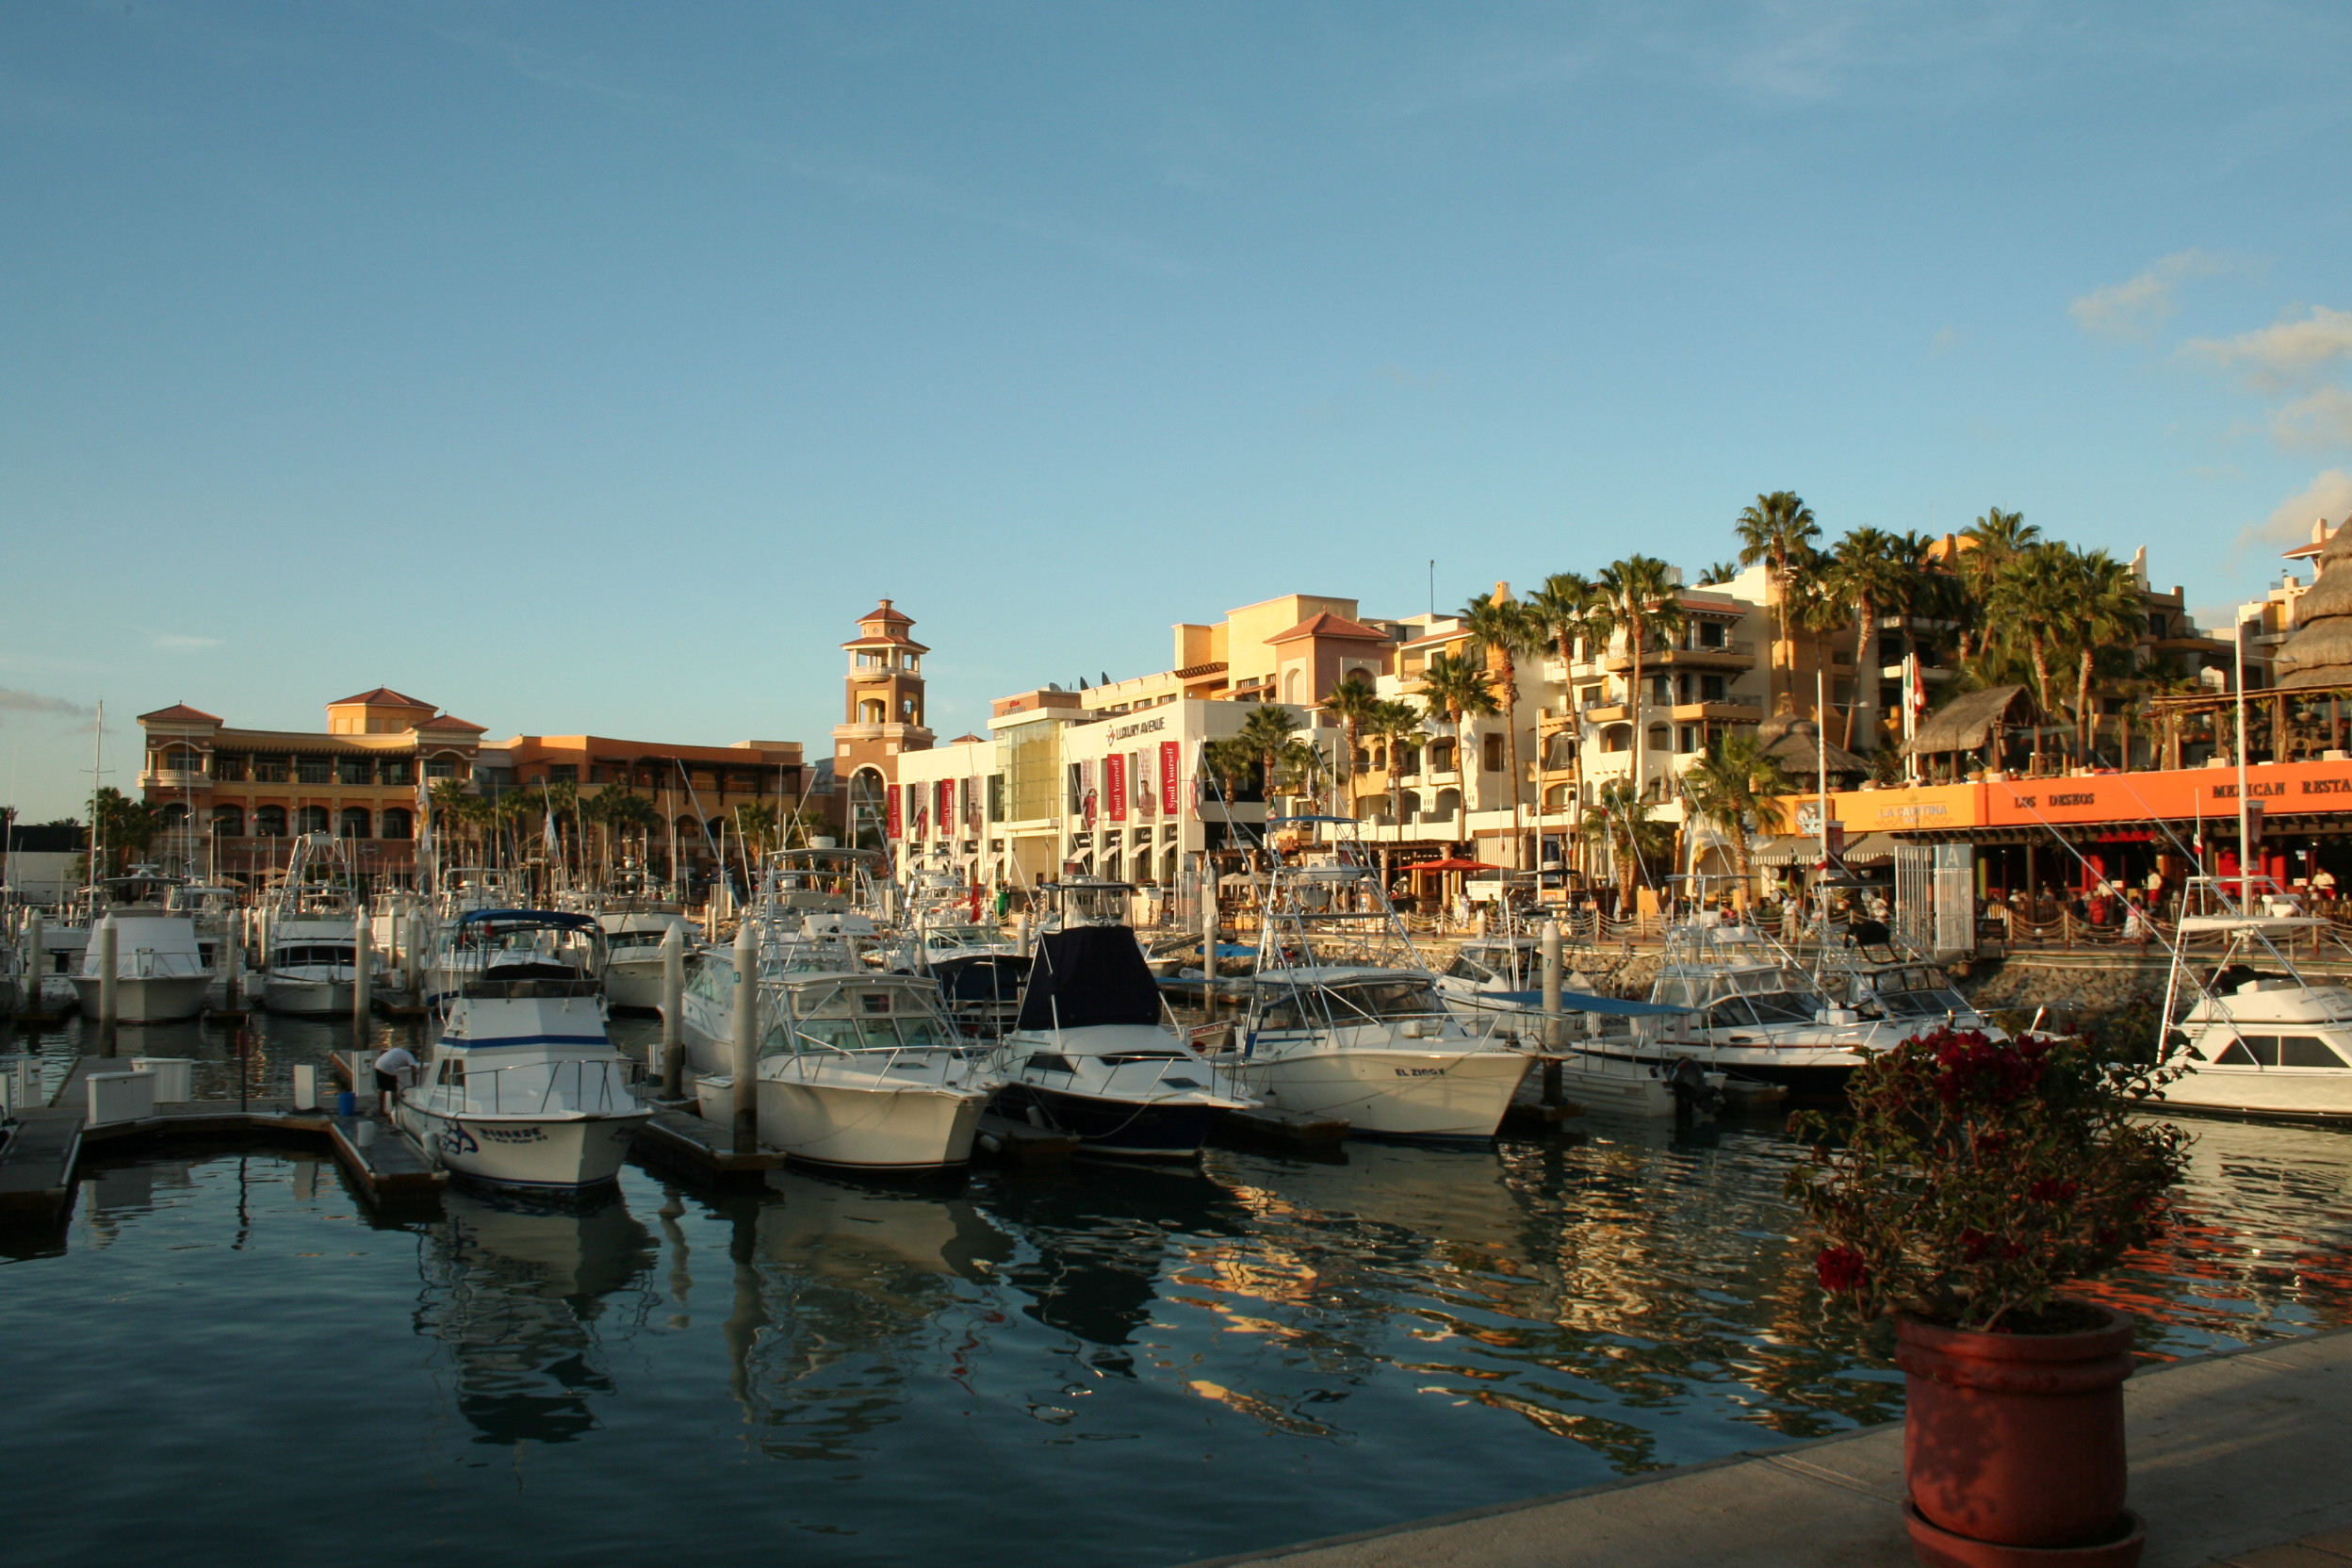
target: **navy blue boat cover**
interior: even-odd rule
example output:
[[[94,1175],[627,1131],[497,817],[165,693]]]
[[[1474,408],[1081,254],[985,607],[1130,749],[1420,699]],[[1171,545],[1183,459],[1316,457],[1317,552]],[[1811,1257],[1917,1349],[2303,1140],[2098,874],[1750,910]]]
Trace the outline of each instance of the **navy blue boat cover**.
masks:
[[[1106,1024],[1157,1024],[1161,1018],[1160,994],[1131,928],[1124,925],[1087,925],[1043,935],[1037,946],[1015,1026],[1019,1029],[1045,1031]]]

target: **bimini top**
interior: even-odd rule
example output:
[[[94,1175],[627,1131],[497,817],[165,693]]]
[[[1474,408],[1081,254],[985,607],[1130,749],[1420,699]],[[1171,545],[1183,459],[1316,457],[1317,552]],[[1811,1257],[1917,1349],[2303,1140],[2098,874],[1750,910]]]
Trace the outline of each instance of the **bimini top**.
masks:
[[[1560,994],[1561,1012],[1583,1012],[1623,1017],[1681,1016],[1694,1009],[1653,1002],[1630,1000],[1563,990]],[[1527,991],[1482,993],[1471,1000],[1479,1003],[1499,1002],[1541,1009],[1543,1003],[1542,990]]]
[[[1032,962],[1015,1029],[1046,1031],[1107,1024],[1157,1025],[1162,1018],[1160,993],[1131,928],[1124,925],[1086,925],[1043,935]]]
[[[491,923],[527,923],[555,928],[595,931],[602,929],[592,916],[569,912],[509,908],[474,910],[462,915],[458,923],[462,925]]]

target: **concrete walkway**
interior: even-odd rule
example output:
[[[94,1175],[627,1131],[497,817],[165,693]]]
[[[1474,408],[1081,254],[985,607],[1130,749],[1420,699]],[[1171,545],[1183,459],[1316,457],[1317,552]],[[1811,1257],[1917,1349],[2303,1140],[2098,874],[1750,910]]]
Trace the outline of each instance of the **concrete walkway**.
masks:
[[[1298,1568],[1682,1568],[1693,1563],[1739,1563],[1744,1568],[1904,1568],[1917,1563],[1902,1523],[1902,1426],[1894,1426],[1371,1532],[1214,1560],[1192,1568],[1259,1562]],[[2352,1568],[2352,1330],[2140,1371],[2126,1386],[2132,1506],[2149,1521],[2145,1568],[2197,1568],[2226,1562],[2251,1568]]]

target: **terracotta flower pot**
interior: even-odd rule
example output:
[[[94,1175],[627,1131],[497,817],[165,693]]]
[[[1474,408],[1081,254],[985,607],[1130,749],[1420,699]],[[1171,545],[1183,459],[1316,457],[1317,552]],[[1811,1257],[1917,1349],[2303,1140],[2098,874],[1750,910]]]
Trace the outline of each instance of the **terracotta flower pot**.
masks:
[[[2104,1320],[2098,1328],[2060,1334],[2015,1334],[1948,1329],[1906,1317],[1900,1319],[1897,1363],[1906,1373],[1905,1471],[1910,1499],[1921,1520],[1940,1532],[1987,1545],[2044,1549],[2099,1548],[2110,1554],[2133,1533],[2124,1508],[2127,1479],[2121,1384],[2132,1373],[2132,1321],[2119,1314],[2095,1307]]]

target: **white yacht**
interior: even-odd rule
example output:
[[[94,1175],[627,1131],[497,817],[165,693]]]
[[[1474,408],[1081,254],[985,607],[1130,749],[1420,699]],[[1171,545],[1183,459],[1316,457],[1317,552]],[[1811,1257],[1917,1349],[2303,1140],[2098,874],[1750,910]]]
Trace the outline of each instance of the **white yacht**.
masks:
[[[1493,1137],[1528,1067],[1529,1057],[1496,1038],[1494,1017],[1462,1017],[1449,1007],[1390,905],[1380,876],[1348,818],[1303,817],[1269,821],[1266,830],[1298,832],[1307,841],[1278,861],[1265,888],[1252,998],[1237,1047],[1225,1058],[1238,1082],[1280,1110],[1348,1119],[1356,1133],[1430,1139],[1484,1141]]]
[[[104,932],[110,924],[116,937],[116,1018],[121,1022],[161,1022],[200,1017],[217,974],[204,959],[192,916],[149,906],[108,910],[92,930],[74,984],[84,1015],[93,1018],[100,1016]]]
[[[695,935],[690,922],[674,906],[616,908],[607,906],[598,909],[595,917],[604,931],[609,952],[605,974],[606,995],[613,1007],[657,1013],[662,1005],[663,942],[674,930],[681,943],[692,945]]]
[[[994,1078],[979,1054],[968,1050],[941,1011],[932,982],[903,974],[803,972],[760,981],[760,1027],[755,1103],[760,1143],[808,1163],[869,1170],[919,1171],[967,1165]],[[735,1078],[724,1070],[700,1076],[696,1093],[705,1119],[731,1127],[735,1103]],[[727,964],[706,969],[705,991],[723,981],[733,989],[731,955]]]
[[[1668,928],[1666,949],[1649,999],[1674,1014],[1597,1047],[1670,1070],[1682,1057],[1693,1058],[1704,1068],[1783,1086],[1795,1096],[1825,1099],[1842,1092],[1846,1078],[1874,1051],[1890,1047],[1919,1030],[1917,1021],[1893,1019],[1883,1006],[1873,1018],[1824,992],[1784,949],[1755,927],[1707,909]]]
[[[972,922],[961,901],[913,903],[910,919],[896,943],[886,952],[883,961],[893,971],[925,976],[936,982],[950,1014],[962,1035],[993,1039],[1011,1027],[1018,1010],[1019,994],[1030,962],[1000,927]]]
[[[2206,879],[2192,879],[2187,908],[2202,906],[2208,913],[2183,913],[2167,984],[2162,1037],[2164,1066],[2182,1070],[2162,1092],[2165,1107],[2287,1119],[2352,1119],[2352,987],[2305,973],[2292,956],[2295,947],[2320,945],[2337,959],[2352,955],[2329,921],[2303,913],[2293,897],[2265,887],[2246,912]]]
[[[524,972],[558,970],[559,965],[494,964],[468,977],[446,1002],[446,1022],[420,1070],[420,1081],[403,1087],[394,1101],[396,1122],[452,1173],[501,1185],[565,1191],[599,1186],[615,1180],[635,1133],[651,1113],[629,1090],[633,1064],[613,1046],[607,1032],[605,1006],[593,975]],[[514,918],[481,910],[471,920],[498,920],[514,936]]]
[[[1007,1119],[1074,1135],[1083,1152],[1142,1158],[1196,1158],[1214,1125],[1226,1112],[1258,1103],[1230,1071],[1212,1065],[1172,1023],[1131,928],[1123,924],[1065,924],[1042,937],[1031,962],[1014,1026],[1004,1037],[994,1057],[1004,1079],[996,1093],[997,1111]]]
[[[267,950],[263,956],[262,1003],[273,1014],[349,1017],[352,1009],[355,985],[356,920],[349,865],[335,853],[337,841],[319,832],[297,840],[286,874],[264,912]]]

